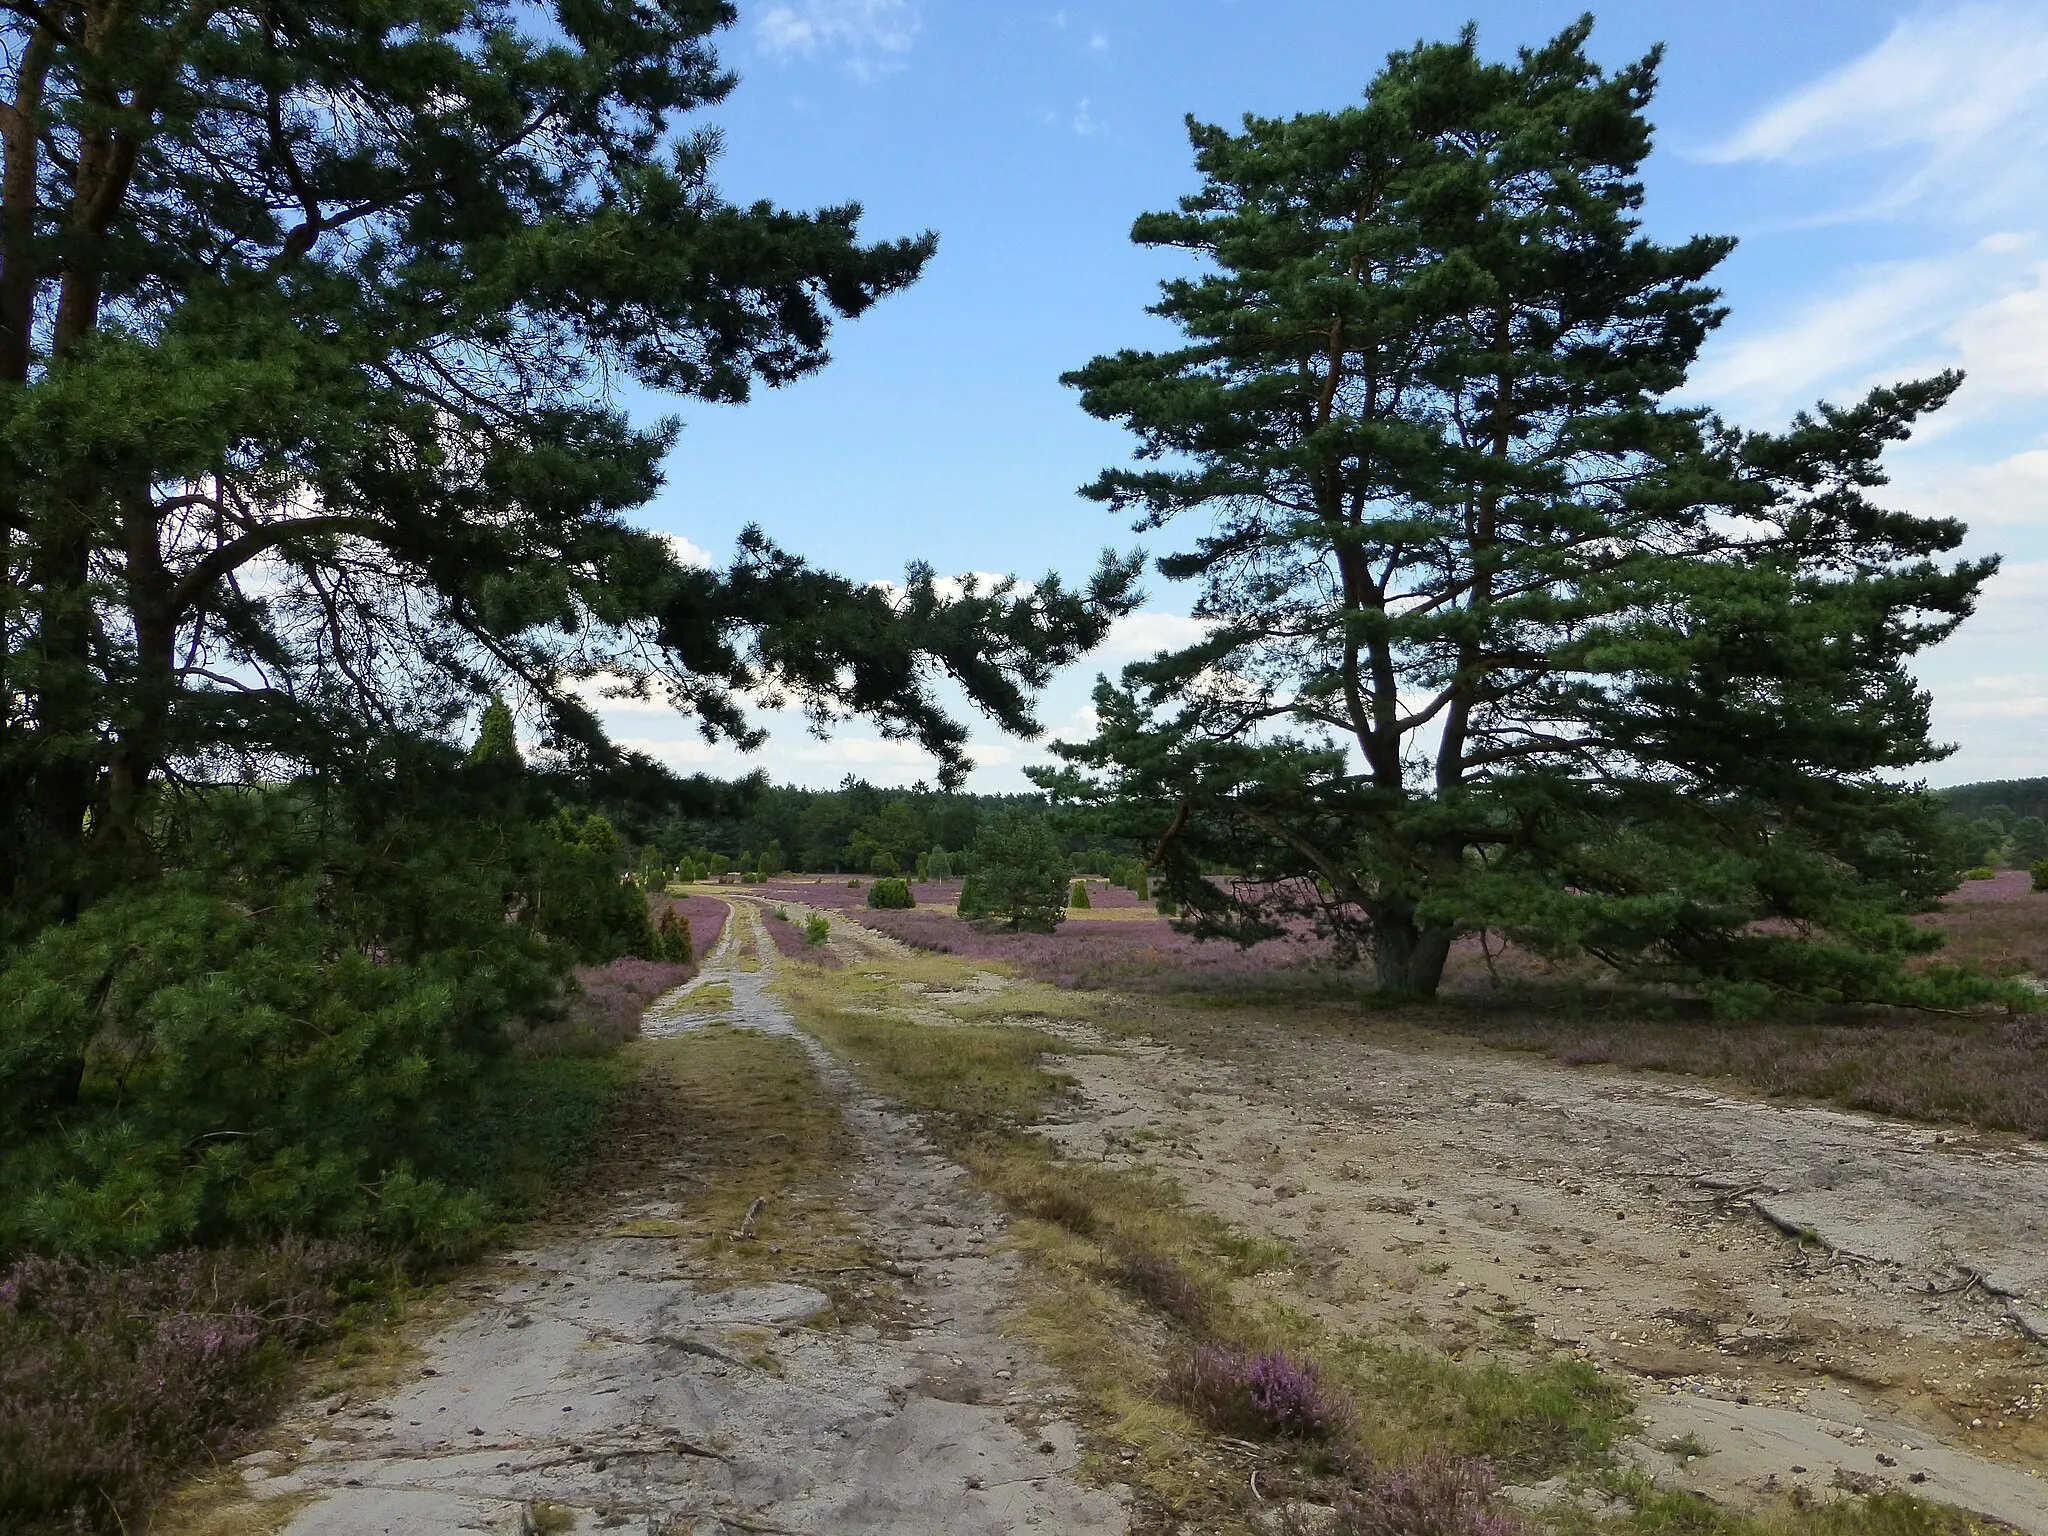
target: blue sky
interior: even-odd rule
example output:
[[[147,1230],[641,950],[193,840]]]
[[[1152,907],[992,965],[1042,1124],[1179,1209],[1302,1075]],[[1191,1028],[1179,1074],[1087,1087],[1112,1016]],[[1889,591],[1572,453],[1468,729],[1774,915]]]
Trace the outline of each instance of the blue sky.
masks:
[[[722,51],[742,83],[712,118],[727,138],[718,178],[727,196],[801,206],[860,201],[873,237],[936,230],[940,248],[923,281],[838,332],[826,371],[740,408],[684,407],[685,431],[647,521],[717,558],[749,521],[825,566],[860,579],[893,579],[915,558],[947,571],[1085,572],[1103,545],[1142,542],[1074,489],[1127,451],[1122,432],[1084,417],[1057,377],[1101,350],[1172,341],[1146,313],[1164,258],[1129,245],[1130,220],[1194,186],[1182,115],[1220,122],[1352,103],[1390,50],[1476,22],[1490,55],[1545,38],[1580,12],[1583,4],[1185,0],[1006,5],[949,0],[746,0]],[[2006,556],[1977,617],[1920,668],[1935,695],[1937,734],[1961,749],[1928,772],[1935,783],[2048,773],[2048,142],[2048,3],[1633,2],[1600,13],[1593,51],[1613,65],[1667,45],[1645,216],[1653,234],[1733,233],[1742,242],[1720,273],[1732,314],[1695,371],[1693,395],[1749,426],[1777,425],[1802,405],[1954,364],[1971,378],[1942,420],[1891,459],[1896,504],[1968,520],[1972,549]],[[851,771],[885,784],[928,777],[929,760],[856,724],[819,743],[794,720],[771,720],[771,745],[748,758],[698,742],[689,721],[655,705],[607,708],[617,735],[684,770],[766,770],[777,779],[825,786]],[[1185,635],[1188,594],[1153,577],[1148,608],[1050,690],[1040,711],[1051,735],[1085,736],[1092,676]],[[1012,789],[1044,747],[980,730],[974,788]]]

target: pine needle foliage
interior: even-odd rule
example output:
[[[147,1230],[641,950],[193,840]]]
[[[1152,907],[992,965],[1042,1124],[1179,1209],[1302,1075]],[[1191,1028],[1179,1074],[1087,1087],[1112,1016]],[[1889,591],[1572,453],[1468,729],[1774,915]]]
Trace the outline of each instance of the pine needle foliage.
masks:
[[[1201,516],[1205,529],[1159,569],[1197,586],[1203,641],[1130,668],[1097,692],[1100,733],[1039,779],[1061,799],[1114,813],[1102,825],[1157,849],[1155,889],[1201,934],[1252,940],[1309,921],[1342,957],[1369,956],[1388,991],[1432,995],[1456,937],[1489,928],[1549,954],[1593,953],[1632,975],[1700,986],[1735,1012],[1776,997],[1942,1003],[1991,994],[1965,978],[1905,964],[1932,941],[1908,922],[1956,881],[1932,799],[1900,781],[1943,751],[1928,739],[1928,701],[1905,664],[1963,620],[1995,561],[1944,562],[1964,528],[1878,506],[1882,453],[1954,393],[1953,373],[1801,414],[1784,433],[1745,433],[1671,399],[1722,311],[1708,279],[1733,242],[1710,236],[1664,245],[1641,232],[1656,53],[1609,74],[1588,57],[1589,18],[1505,63],[1482,58],[1474,34],[1393,54],[1353,109],[1189,129],[1201,182],[1176,210],[1138,218],[1132,238],[1205,268],[1165,283],[1154,311],[1181,329],[1183,346],[1102,356],[1067,377],[1088,413],[1134,432],[1139,463],[1104,472],[1085,493],[1153,530]]]
[[[675,700],[713,734],[757,743],[745,701],[772,692],[826,720],[863,713],[933,752],[948,785],[964,771],[965,727],[940,707],[932,680],[945,672],[1004,729],[1032,730],[1031,693],[1130,605],[1131,564],[1110,558],[1084,586],[979,581],[949,595],[918,565],[895,593],[820,572],[750,528],[723,569],[683,564],[669,540],[629,521],[660,486],[676,423],[631,421],[619,387],[732,404],[822,367],[831,329],[916,281],[936,246],[932,234],[868,241],[852,202],[804,212],[724,200],[711,178],[720,138],[701,121],[734,87],[711,42],[737,13],[721,0],[296,0],[229,8],[57,0],[0,14],[8,72],[0,142],[0,760],[0,945],[72,916],[148,858],[144,805],[161,782],[301,767],[339,718],[446,738],[495,679],[517,678],[547,753],[571,765],[619,760],[577,687],[593,677]]]

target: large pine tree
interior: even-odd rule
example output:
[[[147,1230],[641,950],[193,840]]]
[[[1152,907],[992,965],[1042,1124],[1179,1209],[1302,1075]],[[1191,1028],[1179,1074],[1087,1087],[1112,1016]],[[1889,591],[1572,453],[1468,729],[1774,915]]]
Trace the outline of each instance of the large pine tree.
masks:
[[[1433,994],[1457,936],[1490,927],[1552,952],[1592,951],[1633,972],[1705,984],[1733,1005],[1782,987],[1816,997],[1917,995],[1899,960],[1922,941],[1904,917],[1946,887],[1930,802],[1891,779],[1930,756],[1926,699],[1902,664],[1962,619],[1992,562],[1938,565],[1963,529],[1873,507],[1881,451],[1954,389],[1948,376],[1801,418],[1784,436],[1746,436],[1670,401],[1721,312],[1707,280],[1731,241],[1654,242],[1639,227],[1656,55],[1609,75],[1587,57],[1585,21],[1507,64],[1484,61],[1472,36],[1393,55],[1355,109],[1190,130],[1203,184],[1173,212],[1140,217],[1132,238],[1200,257],[1207,271],[1167,282],[1156,310],[1186,335],[1180,349],[1101,356],[1069,377],[1087,411],[1136,433],[1140,467],[1107,471],[1086,493],[1152,527],[1203,514],[1207,529],[1161,571],[1198,583],[1204,642],[1134,667],[1098,693],[1101,732],[1045,783],[1155,840],[1169,890],[1199,932],[1251,939],[1307,917],[1345,953],[1369,951],[1388,990]],[[1218,866],[1243,872],[1226,886],[1201,875]]]
[[[75,908],[147,836],[140,808],[162,777],[285,772],[352,730],[444,733],[496,680],[515,676],[548,713],[556,745],[601,760],[607,749],[573,685],[599,677],[667,694],[711,729],[749,738],[738,697],[765,688],[828,717],[860,710],[938,754],[946,782],[959,776],[964,730],[938,708],[929,678],[945,671],[1005,727],[1030,728],[1029,689],[1095,639],[1124,599],[1131,573],[1112,562],[1082,594],[1051,583],[944,599],[921,568],[897,597],[817,572],[750,532],[730,570],[692,570],[627,519],[657,489],[673,426],[631,424],[613,394],[626,380],[678,396],[731,403],[819,367],[830,327],[916,279],[933,237],[863,242],[853,204],[804,213],[724,202],[709,179],[717,136],[685,121],[731,89],[707,40],[734,15],[722,0],[389,1],[26,0],[0,14],[0,862],[0,894],[22,927]]]

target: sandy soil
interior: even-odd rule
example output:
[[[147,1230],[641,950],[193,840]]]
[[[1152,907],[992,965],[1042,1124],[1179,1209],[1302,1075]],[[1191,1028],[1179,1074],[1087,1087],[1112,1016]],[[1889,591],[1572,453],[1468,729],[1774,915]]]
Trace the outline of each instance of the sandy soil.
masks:
[[[1636,1379],[1646,1429],[1634,1452],[1661,1477],[1743,1505],[1794,1489],[1902,1487],[2047,1534],[2048,1351],[2048,1153],[2034,1143],[1734,1097],[1683,1080],[1580,1069],[1413,1033],[1313,1026],[1244,1010],[1196,1011],[1131,999],[1116,1033],[1034,1018],[1085,1047],[1063,1063],[1079,1084],[1071,1119],[1044,1128],[1075,1156],[1165,1168],[1200,1206],[1293,1243],[1300,1259],[1288,1283],[1340,1329],[1411,1329],[1456,1352],[1563,1345]]]
[[[651,1164],[641,1188],[593,1192],[589,1220],[505,1261],[474,1286],[475,1306],[418,1343],[417,1370],[401,1385],[377,1394],[304,1409],[241,1467],[251,1496],[270,1505],[293,1536],[357,1533],[537,1532],[618,1528],[649,1532],[1120,1532],[1127,1523],[1122,1501],[1071,1477],[1079,1455],[1058,1384],[998,1329],[1014,1280],[1015,1257],[991,1252],[1001,1218],[905,1119],[865,1096],[847,1073],[796,1028],[767,988],[776,954],[745,903],[698,980],[649,1011],[648,1034],[686,1032],[711,1017],[799,1039],[846,1112],[863,1153],[844,1183],[875,1274],[895,1295],[893,1324],[805,1328],[829,1302],[817,1275],[728,1290],[707,1285],[687,1246],[658,1236],[689,1193],[688,1159]]]

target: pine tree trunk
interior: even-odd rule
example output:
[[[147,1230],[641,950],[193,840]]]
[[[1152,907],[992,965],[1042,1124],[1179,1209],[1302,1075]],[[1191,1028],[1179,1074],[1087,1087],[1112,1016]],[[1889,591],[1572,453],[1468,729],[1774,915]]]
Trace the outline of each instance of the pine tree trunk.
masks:
[[[1373,913],[1373,953],[1378,989],[1391,995],[1429,1000],[1436,996],[1454,934],[1447,926],[1418,924],[1412,907],[1403,902]]]

